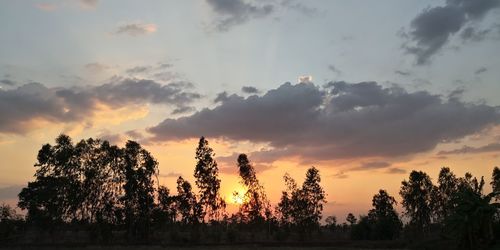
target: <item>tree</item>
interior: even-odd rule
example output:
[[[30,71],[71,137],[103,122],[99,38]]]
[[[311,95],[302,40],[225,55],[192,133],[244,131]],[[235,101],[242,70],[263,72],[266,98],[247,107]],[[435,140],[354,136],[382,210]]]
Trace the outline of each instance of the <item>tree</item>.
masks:
[[[282,197],[276,209],[279,213],[283,224],[291,224],[298,227],[302,231],[318,227],[322,212],[324,203],[326,203],[325,194],[323,189],[320,185],[320,177],[319,172],[316,168],[312,167],[306,172],[306,178],[301,188],[298,187],[294,179],[287,174],[284,177],[285,183],[287,187],[287,191],[282,192]]]
[[[56,145],[44,144],[38,153],[36,166],[35,181],[29,182],[27,187],[23,188],[19,195],[18,207],[28,210],[28,220],[42,224],[51,225],[66,221],[77,219],[78,211],[80,207],[81,190],[80,179],[78,175],[78,165],[76,162],[75,151],[71,139],[65,135],[61,135],[56,138]]]
[[[247,190],[244,196],[243,202],[240,206],[239,211],[243,218],[243,221],[250,222],[256,222],[261,221],[265,219],[269,219],[270,213],[270,206],[263,188],[260,184],[256,176],[255,170],[245,154],[240,154],[237,160],[238,167],[239,171],[239,175],[241,179],[241,183],[245,186]]]
[[[390,240],[398,237],[402,227],[402,223],[393,206],[397,204],[395,199],[391,196],[384,190],[379,190],[378,194],[374,195],[372,202],[373,209],[370,210],[368,216],[373,224],[373,239],[386,240]]]
[[[203,212],[204,216],[207,215],[209,220],[217,219],[222,214],[221,210],[225,209],[226,204],[219,194],[220,184],[220,180],[218,177],[218,168],[217,163],[214,159],[215,154],[213,153],[213,149],[209,147],[208,142],[204,137],[201,137],[197,148],[195,158],[197,161],[194,174],[199,191],[200,201],[203,207]]]
[[[151,215],[154,205],[154,186],[153,177],[157,177],[158,173],[158,163],[148,151],[144,149],[136,142],[132,141],[128,141],[124,149],[124,161],[125,183],[123,187],[125,193],[122,199],[124,203],[126,215],[126,222],[128,226],[128,235],[134,237],[138,236],[142,239],[147,239],[149,234]]]
[[[452,204],[452,199],[454,195],[458,192],[459,184],[460,180],[453,173],[448,167],[442,167],[439,173],[438,181],[438,185],[435,189],[434,196],[433,194],[434,200],[435,209],[436,217],[437,221],[442,222],[450,214],[450,210],[453,209]]]
[[[404,180],[401,187],[400,194],[403,200],[402,204],[405,210],[405,215],[409,216],[411,225],[415,226],[418,231],[422,233],[430,225],[433,208],[433,185],[429,176],[425,173],[421,171],[412,171],[408,181]]]
[[[170,190],[164,186],[160,186],[157,191],[158,197],[158,203],[154,211],[154,218],[155,222],[161,226],[165,224],[171,224],[175,222],[176,215],[177,213],[175,205],[175,197],[170,195]]]
[[[180,176],[179,176],[177,180],[177,190],[178,194],[176,198],[176,203],[175,201],[177,211],[181,214],[181,221],[185,224],[196,224],[203,220],[203,216],[202,209],[201,205],[197,202],[195,194],[193,193],[191,184]]]
[[[357,220],[357,218],[351,213],[349,213],[346,218],[346,221],[350,223],[351,226],[355,224],[356,224]]]
[[[497,191],[484,196],[472,189],[467,188],[465,189],[461,189],[453,199],[454,207],[450,216],[446,219],[445,224],[446,232],[455,238],[460,249],[481,249],[491,243],[494,239],[492,228],[493,218],[500,208],[500,203],[491,203],[492,198],[500,193]]]
[[[492,180],[490,183],[494,192],[500,192],[500,169],[497,167],[496,166],[493,170],[492,175]],[[500,195],[498,195],[497,194],[496,199],[500,199]]]
[[[337,220],[336,216],[329,216],[325,219],[326,225],[326,227],[332,231],[335,231],[335,229],[337,225]]]
[[[320,221],[322,217],[323,204],[326,203],[326,196],[324,191],[320,184],[321,180],[319,173],[319,170],[314,167],[308,169],[306,174],[306,178],[302,186],[301,192],[306,204],[305,223],[308,227],[318,227]]]

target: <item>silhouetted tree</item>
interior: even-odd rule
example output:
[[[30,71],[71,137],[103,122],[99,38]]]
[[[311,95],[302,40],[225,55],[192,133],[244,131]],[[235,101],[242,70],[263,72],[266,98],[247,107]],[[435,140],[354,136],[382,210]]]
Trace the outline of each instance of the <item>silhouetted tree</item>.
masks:
[[[241,183],[245,186],[247,190],[244,196],[243,202],[240,206],[239,212],[242,216],[243,220],[247,222],[258,222],[269,218],[271,213],[270,206],[263,188],[260,184],[256,176],[255,169],[250,163],[246,155],[244,154],[240,154],[237,160],[238,167],[239,171],[239,175],[241,179]]]
[[[351,213],[349,213],[346,218],[346,221],[350,223],[351,226],[355,224],[356,224],[357,220],[357,218]]]
[[[154,210],[154,217],[155,223],[161,227],[166,224],[168,225],[174,223],[176,218],[177,211],[175,205],[176,197],[170,195],[170,190],[164,186],[160,186],[157,191],[158,195],[158,203]]]
[[[384,190],[379,190],[378,194],[374,195],[372,202],[373,209],[370,210],[368,216],[373,224],[373,231],[372,239],[387,240],[394,239],[398,237],[402,227],[402,223],[393,206],[397,204],[395,199],[391,196]]]
[[[452,203],[452,199],[458,191],[460,180],[453,173],[448,167],[444,167],[440,170],[437,183],[438,185],[435,189],[433,197],[434,197],[434,203],[437,222],[441,222],[450,214],[450,210],[453,210]]]
[[[203,214],[201,205],[197,202],[196,197],[192,190],[192,187],[190,183],[179,176],[177,180],[177,190],[178,194],[176,198],[176,207],[181,216],[181,221],[185,224],[196,224],[203,220]]]
[[[494,167],[492,174],[492,180],[490,183],[492,187],[493,192],[500,192],[500,170],[498,167]],[[496,199],[500,199],[500,195],[498,195],[497,194]]]
[[[203,214],[207,216],[209,220],[218,219],[226,205],[224,200],[220,196],[219,192],[220,186],[220,180],[218,177],[218,168],[217,163],[214,159],[215,154],[213,153],[213,149],[209,147],[208,142],[204,137],[201,137],[197,148],[195,157],[197,161],[194,173],[194,177],[196,178],[196,184],[199,190],[200,202],[203,207]]]
[[[433,192],[433,185],[429,176],[425,173],[421,171],[412,171],[408,181],[404,180],[401,187],[400,194],[402,198],[402,204],[405,210],[405,215],[409,216],[411,225],[415,227],[419,232],[423,233],[426,228],[430,225],[433,211]]]
[[[335,231],[335,229],[337,225],[337,220],[336,216],[329,216],[325,219],[326,225],[326,227],[332,231]]]
[[[27,187],[22,189],[19,195],[19,207],[28,210],[28,220],[34,222],[47,225],[51,225],[66,221],[71,221],[78,218],[78,211],[81,201],[81,190],[80,179],[78,173],[78,165],[76,160],[74,147],[69,137],[65,135],[61,135],[56,138],[56,145],[52,146],[48,144],[43,145],[38,154],[37,162],[34,166],[38,168],[35,174],[35,181],[29,182]]]
[[[321,179],[319,174],[319,170],[314,167],[308,169],[306,174],[306,178],[302,186],[301,192],[306,204],[305,223],[307,227],[318,227],[320,221],[322,217],[323,204],[326,203],[326,196],[324,190],[320,185]]]
[[[153,177],[156,177],[158,172],[158,163],[148,151],[144,149],[136,142],[132,141],[127,141],[124,151],[124,160],[125,182],[123,187],[125,194],[122,199],[125,207],[126,222],[128,226],[128,232],[129,236],[137,237],[138,235],[142,240],[147,239],[150,229],[151,215],[154,205],[154,186]]]
[[[451,214],[445,221],[446,231],[455,238],[460,249],[479,249],[482,247],[486,247],[494,238],[492,227],[493,219],[494,215],[500,210],[500,203],[491,203],[491,201],[494,196],[499,194],[499,192],[493,192],[485,196],[483,196],[472,189],[467,188],[465,189],[461,189],[453,199],[454,207]]]
[[[284,179],[288,190],[283,192],[281,199],[276,209],[279,213],[282,224],[291,224],[297,227],[299,230],[304,231],[319,227],[319,221],[321,218],[323,208],[323,204],[326,203],[325,194],[323,189],[320,185],[320,178],[319,171],[314,167],[307,169],[306,178],[301,188],[298,187],[294,179],[287,174],[285,174]]]

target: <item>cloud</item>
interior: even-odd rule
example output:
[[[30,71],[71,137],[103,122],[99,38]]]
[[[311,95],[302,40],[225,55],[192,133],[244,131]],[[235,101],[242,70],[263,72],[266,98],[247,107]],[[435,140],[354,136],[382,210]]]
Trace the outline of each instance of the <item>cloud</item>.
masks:
[[[415,55],[417,60],[417,65],[421,65],[429,62],[432,56],[439,52],[444,45],[449,41],[450,37],[460,31],[464,26],[469,25],[461,35],[469,38],[482,34],[476,32],[472,25],[478,25],[478,21],[482,19],[488,12],[500,6],[500,0],[483,0],[479,1],[473,0],[448,0],[444,6],[430,7],[425,9],[410,22],[411,30],[409,34],[406,34],[410,40],[411,44],[407,44],[403,45],[407,52]]]
[[[338,68],[331,64],[328,66],[328,69],[338,75],[342,74],[341,73],[341,72]]]
[[[468,27],[461,32],[460,36],[463,40],[464,41],[474,41],[476,42],[484,40],[491,31],[491,29],[487,29],[479,30],[475,28],[471,27]]]
[[[256,87],[250,86],[243,86],[241,89],[241,91],[247,94],[255,94],[260,92]]]
[[[4,79],[0,80],[0,85],[3,84],[3,85],[12,86],[16,85],[16,82],[12,80],[8,79]]]
[[[269,16],[275,10],[275,6],[272,4],[257,5],[255,4],[249,3],[243,0],[205,0],[211,8],[218,16],[217,20],[214,21],[214,25],[216,30],[222,32],[227,31],[234,26],[242,24],[252,19],[263,18]]]
[[[128,105],[142,105],[147,103],[168,105],[174,107],[184,107],[200,97],[199,94],[187,91],[184,83],[174,83],[164,85],[151,80],[126,78],[113,81],[109,83],[97,86],[66,88],[61,87],[49,88],[39,83],[29,83],[10,90],[0,90],[0,133],[24,133],[34,125],[33,121],[66,122],[84,121],[91,118],[96,111],[100,110],[102,105],[112,108],[121,108]]]
[[[225,90],[224,92],[218,93],[216,97],[213,101],[215,103],[224,102],[228,100],[229,99],[228,94]]]
[[[84,68],[90,72],[93,73],[101,73],[111,68],[110,67],[110,66],[100,63],[96,62],[92,63],[89,63],[84,65]]]
[[[363,163],[359,166],[351,169],[351,171],[360,170],[370,170],[384,168],[391,166],[391,163],[386,162],[382,161],[374,161],[372,162],[365,162]]]
[[[438,152],[438,155],[443,155],[464,154],[484,153],[491,152],[500,152],[500,143],[492,143],[479,147],[463,146],[462,148],[453,150],[446,151],[442,151]]]
[[[126,73],[133,74],[145,73],[151,70],[153,68],[149,66],[137,66],[126,70]]]
[[[182,114],[191,112],[197,110],[193,107],[189,106],[181,106],[173,110],[171,114]]]
[[[391,168],[386,171],[386,173],[391,174],[405,174],[408,172],[404,169],[395,167],[393,168]]]
[[[153,33],[157,31],[157,25],[152,23],[147,23],[137,22],[135,23],[131,23],[122,25],[117,28],[114,32],[116,34],[126,34],[132,36],[136,36],[147,35]]]
[[[478,75],[483,73],[487,71],[488,69],[486,67],[482,67],[478,69],[473,73],[477,75]]]
[[[196,138],[202,135],[211,138],[220,138],[237,141],[241,140],[268,144],[270,149],[259,153],[275,159],[295,156],[316,161],[337,159],[342,158],[403,156],[432,150],[441,142],[455,140],[480,131],[500,122],[500,108],[482,104],[467,103],[457,99],[447,99],[425,91],[409,92],[399,87],[384,87],[374,82],[349,83],[343,82],[332,82],[322,89],[312,84],[299,83],[294,85],[286,83],[260,96],[253,95],[246,98],[236,95],[226,96],[221,104],[211,109],[205,108],[191,115],[175,119],[166,119],[159,124],[147,129],[153,136],[152,141],[164,141]]]
[[[402,76],[407,76],[411,75],[411,73],[407,71],[395,70],[394,73]]]
[[[335,174],[331,175],[331,177],[338,179],[345,179],[349,177],[346,173],[345,171],[341,171]]]
[[[311,17],[315,16],[318,12],[319,11],[315,8],[314,8],[307,6],[300,2],[298,3],[294,0],[284,0],[281,2],[281,6],[282,6],[289,9],[294,10],[306,16]]]

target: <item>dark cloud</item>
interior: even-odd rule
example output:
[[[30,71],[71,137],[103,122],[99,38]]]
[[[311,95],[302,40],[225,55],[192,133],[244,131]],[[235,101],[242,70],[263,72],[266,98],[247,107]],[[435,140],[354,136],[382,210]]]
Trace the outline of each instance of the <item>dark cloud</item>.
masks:
[[[349,177],[344,171],[341,171],[335,174],[331,175],[331,177],[338,179],[345,179]]]
[[[145,73],[151,70],[153,68],[149,66],[137,66],[126,70],[126,73],[132,74],[136,74]]]
[[[140,140],[144,138],[144,136],[139,131],[135,130],[131,130],[124,133],[133,140]]]
[[[500,143],[492,143],[479,147],[463,146],[462,148],[453,150],[446,151],[442,151],[438,152],[438,155],[442,155],[463,154],[470,154],[479,153],[496,152],[500,152]]]
[[[249,94],[255,94],[260,92],[256,87],[250,86],[243,86],[241,89],[242,92]]]
[[[147,23],[137,22],[135,23],[131,23],[122,25],[116,28],[117,29],[113,32],[116,34],[126,34],[132,36],[138,36],[145,35],[156,32],[157,28],[156,24],[151,23]]]
[[[491,29],[487,29],[479,30],[475,28],[471,27],[468,27],[461,32],[460,37],[465,41],[474,41],[476,42],[484,40],[491,31]]]
[[[391,174],[405,174],[408,172],[404,169],[395,167],[393,168],[389,168],[386,172],[386,173]]]
[[[126,140],[121,134],[117,133],[112,133],[111,131],[104,129],[106,130],[102,130],[97,136],[97,138],[108,141],[109,142],[112,144],[118,144]]]
[[[177,108],[184,107],[200,97],[198,93],[186,92],[185,84],[179,83],[168,84],[164,85],[151,80],[135,79],[121,79],[99,86],[91,86],[83,88],[49,88],[39,83],[31,83],[20,86],[15,89],[6,90],[0,89],[0,133],[22,133],[29,129],[33,120],[42,120],[52,122],[66,122],[83,121],[90,118],[98,108],[98,104],[103,104],[113,108],[118,108],[132,104],[144,104],[149,103],[170,105]]]
[[[477,75],[481,74],[487,71],[487,68],[486,67],[482,67],[478,69],[477,69],[474,73]]]
[[[324,89],[311,84],[302,83],[294,85],[286,83],[275,89],[270,90],[262,96],[254,95],[246,98],[236,95],[227,96],[220,105],[212,109],[206,108],[189,116],[173,119],[167,119],[148,130],[153,136],[152,141],[163,141],[196,138],[201,136],[266,143],[270,146],[270,150],[261,152],[277,158],[296,156],[317,161],[365,156],[402,156],[431,150],[442,141],[450,141],[481,131],[490,126],[498,124],[500,120],[499,108],[481,104],[466,103],[456,99],[449,100],[425,91],[421,91],[410,93],[399,87],[384,87],[374,82],[365,82],[354,84],[343,82],[332,82]]]
[[[183,114],[191,112],[197,110],[193,107],[189,106],[182,106],[180,107],[179,107],[173,110],[171,114]]]
[[[206,1],[215,13],[219,15],[218,19],[214,23],[216,30],[224,32],[227,31],[234,26],[242,24],[252,19],[261,18],[268,16],[275,10],[275,6],[271,4],[258,5],[241,0],[206,0]]]
[[[224,92],[218,93],[216,97],[213,102],[215,103],[224,102],[228,100],[229,99],[228,94],[225,90]]]
[[[481,31],[476,31],[471,25],[477,25],[476,21],[481,19],[491,10],[500,6],[500,0],[448,0],[445,6],[429,7],[424,10],[412,20],[410,33],[406,34],[412,43],[411,45],[404,45],[405,49],[410,53],[415,55],[417,60],[417,64],[421,65],[429,62],[430,58],[435,54],[447,43],[451,36],[457,33],[466,25],[470,25],[470,27],[465,29],[461,36],[472,38],[476,35],[481,35]]]
[[[315,8],[312,8],[303,4],[302,2],[298,2],[294,0],[284,0],[281,2],[281,6],[288,9],[294,10],[306,16],[311,17],[315,16],[318,12],[319,11]]]
[[[351,169],[352,171],[357,170],[369,170],[385,168],[391,166],[391,163],[386,162],[382,161],[374,161],[372,162],[365,162],[360,165],[360,166]]]
[[[0,84],[3,84],[8,86],[12,86],[16,85],[16,82],[12,80],[8,79],[2,79],[1,81],[0,79]]]
[[[395,70],[394,73],[402,76],[407,76],[411,75],[411,73],[407,71]]]
[[[328,69],[338,75],[342,74],[341,73],[341,72],[338,68],[331,64],[328,66]]]

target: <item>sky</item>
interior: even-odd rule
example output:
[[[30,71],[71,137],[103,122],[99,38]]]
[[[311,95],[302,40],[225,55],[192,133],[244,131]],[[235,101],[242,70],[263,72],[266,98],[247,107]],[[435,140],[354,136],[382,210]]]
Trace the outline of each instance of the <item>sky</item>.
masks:
[[[222,196],[229,200],[233,191],[241,191],[236,166],[237,154],[247,153],[272,203],[276,204],[284,187],[283,174],[288,173],[301,183],[308,167],[316,166],[320,171],[327,198],[324,215],[336,215],[341,222],[347,213],[364,214],[371,206],[371,197],[382,188],[398,200],[401,183],[413,169],[425,171],[435,180],[441,167],[448,166],[460,177],[469,172],[490,182],[492,167],[500,165],[500,18],[500,0],[399,1],[261,0],[186,0],[168,1],[88,0],[0,1],[0,201],[15,203],[17,191],[33,179],[37,152],[44,143],[53,143],[56,136],[64,132],[76,141],[91,137],[103,138],[122,147],[127,140],[137,140],[159,160],[160,183],[174,190],[176,178],[180,175],[193,182],[194,155],[198,137],[205,136],[215,151],[220,170]]]

